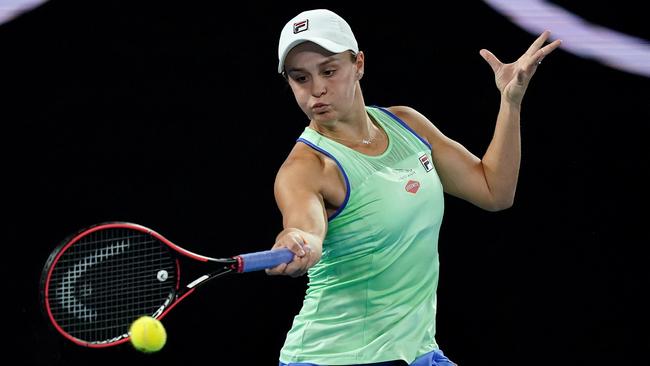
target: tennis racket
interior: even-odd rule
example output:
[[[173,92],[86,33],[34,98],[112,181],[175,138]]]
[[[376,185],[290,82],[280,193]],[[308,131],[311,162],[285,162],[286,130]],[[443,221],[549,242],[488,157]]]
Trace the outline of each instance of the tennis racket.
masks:
[[[132,322],[140,316],[147,315],[160,319],[182,300],[195,291],[198,286],[225,274],[257,271],[290,262],[295,255],[287,248],[245,254],[223,259],[212,258],[193,253],[173,243],[153,230],[137,224],[124,222],[108,222],[86,228],[64,240],[49,256],[41,275],[41,297],[45,314],[56,330],[69,340],[82,346],[99,348],[118,345],[129,340],[128,329]],[[189,267],[187,262],[205,262],[205,269],[198,277],[187,280],[183,268]]]

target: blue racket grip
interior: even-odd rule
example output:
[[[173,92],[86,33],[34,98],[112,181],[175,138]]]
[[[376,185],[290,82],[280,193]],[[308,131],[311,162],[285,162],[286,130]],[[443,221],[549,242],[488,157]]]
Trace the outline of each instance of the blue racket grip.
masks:
[[[256,271],[274,267],[283,263],[288,263],[292,261],[294,257],[293,252],[286,248],[282,248],[280,249],[263,251],[239,255],[237,257],[239,264],[238,272],[242,273]]]

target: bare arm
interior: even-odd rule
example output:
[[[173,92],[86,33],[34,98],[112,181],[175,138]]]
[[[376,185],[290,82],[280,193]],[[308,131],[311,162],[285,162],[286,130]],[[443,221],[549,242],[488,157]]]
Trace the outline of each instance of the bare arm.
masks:
[[[521,103],[530,81],[535,73],[543,58],[560,46],[562,40],[556,40],[547,45],[542,47],[550,35],[550,31],[544,31],[530,46],[526,52],[513,63],[504,64],[489,51],[484,49],[480,51],[481,55],[491,67],[495,75],[495,83],[501,95],[500,106],[493,138],[482,160],[484,170],[487,182],[499,207],[509,207],[513,203],[518,177],[521,152],[520,145],[520,113]]]
[[[557,40],[543,47],[550,34],[547,30],[534,41],[525,54],[513,63],[503,64],[490,52],[484,49],[480,51],[481,56],[487,61],[495,74],[495,81],[501,96],[500,106],[493,137],[484,156],[480,159],[458,143],[446,137],[425,117],[413,109],[405,107],[391,107],[393,112],[408,123],[432,145],[432,156],[446,192],[490,211],[503,210],[513,205],[518,178],[521,154],[520,133],[520,112],[521,102],[530,81],[542,59],[560,46],[561,41]]]
[[[290,249],[296,256],[290,264],[283,264],[266,271],[271,275],[288,275],[294,277],[301,276],[311,267],[319,261],[322,253],[322,244],[327,228],[327,216],[321,191],[320,185],[322,174],[322,163],[319,158],[312,154],[301,152],[299,147],[292,152],[277,174],[274,188],[276,201],[283,218],[283,230],[277,235],[275,244],[273,248],[285,247]]]

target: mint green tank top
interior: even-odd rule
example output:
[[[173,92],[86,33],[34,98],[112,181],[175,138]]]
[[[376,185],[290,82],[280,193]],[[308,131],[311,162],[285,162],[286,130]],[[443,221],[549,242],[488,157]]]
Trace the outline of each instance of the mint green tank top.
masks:
[[[294,320],[280,354],[282,363],[307,362],[322,365],[339,365],[369,363],[400,359],[410,363],[419,356],[438,348],[435,338],[436,296],[439,269],[438,250],[438,237],[444,209],[443,189],[432,160],[430,146],[396,116],[382,108],[366,107],[367,113],[387,134],[389,141],[386,151],[378,156],[365,155],[321,135],[307,126],[298,140],[333,159],[344,175],[347,193],[343,205],[330,217],[321,260],[308,271],[309,281],[302,308]]]

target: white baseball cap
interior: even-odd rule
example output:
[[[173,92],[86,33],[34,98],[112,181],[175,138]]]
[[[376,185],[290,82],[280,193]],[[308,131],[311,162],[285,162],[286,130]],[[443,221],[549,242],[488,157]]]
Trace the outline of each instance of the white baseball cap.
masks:
[[[285,59],[290,50],[299,44],[305,42],[310,41],[315,43],[327,50],[334,53],[339,53],[350,50],[358,54],[358,45],[351,28],[347,22],[341,17],[330,10],[322,9],[315,9],[302,12],[286,23],[281,33],[279,42],[278,51],[279,62],[278,67],[278,73],[282,73]]]

